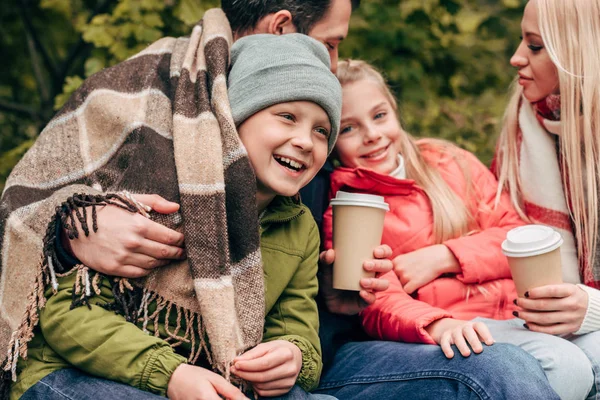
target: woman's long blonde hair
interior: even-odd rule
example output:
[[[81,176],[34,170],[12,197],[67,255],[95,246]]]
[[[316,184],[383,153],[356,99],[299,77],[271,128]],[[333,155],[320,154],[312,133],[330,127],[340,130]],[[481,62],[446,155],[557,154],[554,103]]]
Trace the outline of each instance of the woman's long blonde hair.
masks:
[[[598,234],[598,191],[600,184],[600,47],[600,0],[535,0],[538,12],[538,21],[545,48],[558,71],[561,101],[561,132],[559,139],[562,164],[562,178],[570,215],[573,220],[579,258],[590,265],[594,264]],[[498,146],[498,171],[501,190],[508,190],[513,204],[522,217],[526,217],[522,201],[522,190],[518,169],[518,111],[523,89],[517,86],[513,91],[512,98],[505,114],[504,123]]]
[[[434,223],[433,230],[435,243],[441,243],[446,240],[468,234],[472,224],[473,219],[464,202],[448,185],[435,168],[426,162],[421,153],[422,149],[433,148],[448,156],[454,157],[457,147],[445,141],[431,139],[419,141],[419,145],[409,134],[405,133],[400,136],[400,152],[404,159],[407,177],[414,180],[425,192],[429,198],[432,206]],[[397,112],[397,103],[382,75],[373,67],[364,61],[356,60],[339,61],[337,73],[338,78],[342,86],[363,80],[370,80],[376,83],[392,106]],[[466,167],[463,172],[467,175]]]

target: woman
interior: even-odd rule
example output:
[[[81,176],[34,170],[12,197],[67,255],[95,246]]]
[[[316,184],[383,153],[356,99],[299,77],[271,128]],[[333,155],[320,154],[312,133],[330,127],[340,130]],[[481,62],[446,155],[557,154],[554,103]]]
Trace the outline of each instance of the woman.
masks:
[[[599,399],[600,353],[600,290],[600,260],[597,255],[599,235],[598,190],[600,186],[600,75],[600,55],[596,50],[600,35],[600,0],[531,0],[526,7],[522,22],[523,38],[510,63],[518,70],[519,79],[505,116],[504,127],[498,144],[496,161],[493,170],[498,175],[500,184],[497,201],[503,189],[509,193],[514,207],[525,220],[551,226],[560,232],[564,240],[561,250],[564,283],[532,289],[515,303],[522,309],[517,315],[526,322],[524,327],[530,331],[560,336],[576,345],[590,360],[595,374],[593,388],[587,398]]]

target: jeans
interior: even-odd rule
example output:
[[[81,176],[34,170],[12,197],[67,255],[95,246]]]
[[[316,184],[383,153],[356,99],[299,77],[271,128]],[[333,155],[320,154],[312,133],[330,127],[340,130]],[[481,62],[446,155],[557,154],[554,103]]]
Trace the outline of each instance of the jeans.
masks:
[[[373,399],[386,400],[409,399],[413,400],[426,399],[446,400],[451,399],[537,399],[550,400],[559,398],[550,386],[537,360],[524,351],[515,346],[507,344],[496,344],[485,348],[483,353],[464,358],[455,350],[456,356],[452,359],[447,359],[439,347],[434,345],[376,341],[346,343],[338,350],[331,366],[322,376],[320,386],[315,392],[332,395],[343,400],[359,399],[364,400]]]
[[[121,383],[91,376],[77,369],[61,369],[48,375],[26,391],[21,398],[21,400],[92,400],[102,399],[145,400],[163,400],[166,398]]]
[[[598,386],[598,374],[600,358],[600,332],[594,332],[579,336],[569,335],[562,337],[527,330],[523,326],[524,320],[517,318],[509,320],[494,320],[483,318],[476,318],[487,325],[496,342],[509,343],[520,347],[536,358],[544,370],[551,385],[563,400],[599,399]]]
[[[167,398],[147,392],[128,385],[92,376],[76,369],[62,369],[49,374],[25,392],[20,400],[90,400],[95,399],[152,400],[165,399]],[[298,386],[294,386],[288,394],[275,398],[268,398],[272,400],[336,400],[333,396],[318,394],[309,394]]]

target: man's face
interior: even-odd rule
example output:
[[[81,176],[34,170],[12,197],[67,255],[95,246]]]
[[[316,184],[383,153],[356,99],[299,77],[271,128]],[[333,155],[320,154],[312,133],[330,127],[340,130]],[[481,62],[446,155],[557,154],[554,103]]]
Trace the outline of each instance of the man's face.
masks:
[[[308,35],[323,43],[327,48],[329,52],[331,60],[331,70],[335,73],[337,69],[338,57],[338,49],[339,45],[346,37],[348,33],[349,25],[352,9],[351,0],[332,0],[330,8],[323,18],[313,26]]]

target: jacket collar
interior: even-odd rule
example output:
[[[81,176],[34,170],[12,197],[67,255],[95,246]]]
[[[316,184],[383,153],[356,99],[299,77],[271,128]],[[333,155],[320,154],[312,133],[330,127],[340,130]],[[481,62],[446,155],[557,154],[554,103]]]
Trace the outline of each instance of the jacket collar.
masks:
[[[413,179],[398,179],[388,175],[381,174],[369,169],[361,168],[351,168],[341,167],[335,169],[331,176],[331,191],[330,196],[334,196],[338,190],[350,189],[357,192],[366,192],[371,194],[392,195],[406,195],[418,188]]]
[[[292,197],[276,196],[267,207],[263,216],[260,221],[260,225],[264,225],[274,223],[281,223],[290,221],[302,215],[305,211],[300,201],[298,196]]]

